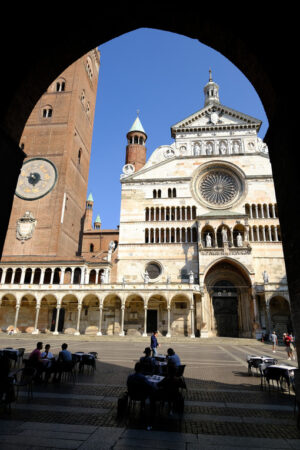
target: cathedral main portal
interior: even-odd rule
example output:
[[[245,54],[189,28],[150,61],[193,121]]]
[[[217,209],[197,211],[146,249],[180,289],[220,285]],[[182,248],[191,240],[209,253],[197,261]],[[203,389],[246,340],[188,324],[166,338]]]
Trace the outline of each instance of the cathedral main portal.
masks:
[[[216,332],[217,336],[230,337],[238,337],[238,301],[236,289],[227,281],[221,281],[215,286],[212,298],[212,303],[214,312]]]

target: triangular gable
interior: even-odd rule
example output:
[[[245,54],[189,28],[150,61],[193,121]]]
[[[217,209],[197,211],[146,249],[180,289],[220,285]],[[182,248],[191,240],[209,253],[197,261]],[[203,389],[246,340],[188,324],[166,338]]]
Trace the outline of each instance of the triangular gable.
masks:
[[[240,128],[254,128],[258,131],[262,122],[254,117],[239,112],[220,104],[211,104],[172,126],[171,131],[172,137],[175,137],[176,133],[180,132],[199,131],[211,129],[219,130],[233,127]]]

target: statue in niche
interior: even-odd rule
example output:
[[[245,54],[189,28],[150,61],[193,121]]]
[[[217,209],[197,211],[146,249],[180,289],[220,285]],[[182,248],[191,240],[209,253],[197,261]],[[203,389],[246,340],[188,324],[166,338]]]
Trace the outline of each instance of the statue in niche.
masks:
[[[207,233],[206,238],[206,246],[207,248],[211,248],[212,246],[212,240],[210,234],[211,233]]]
[[[194,146],[194,154],[195,156],[199,156],[200,154],[200,147],[198,143],[197,142]]]
[[[222,236],[222,240],[223,244],[228,243],[228,237],[226,228],[223,225],[221,232]]]
[[[192,270],[189,272],[189,282],[190,284],[194,284],[194,274]]]
[[[269,279],[268,274],[266,270],[264,270],[263,275],[262,273],[264,282],[266,285],[269,281]]]
[[[233,152],[235,153],[239,153],[240,151],[240,146],[238,142],[236,141],[234,141],[233,146]]]
[[[238,247],[242,247],[243,246],[243,242],[242,237],[240,233],[238,233],[237,238],[237,245]]]
[[[112,253],[114,250],[116,245],[114,241],[110,241],[108,248],[108,256],[107,260],[110,262],[111,261],[111,257]]]
[[[220,153],[222,154],[226,154],[227,147],[226,146],[223,140],[220,145]]]
[[[207,155],[211,155],[213,151],[213,148],[211,143],[209,141],[206,145],[206,153]]]
[[[150,280],[149,274],[147,270],[146,269],[143,275],[145,285],[146,284],[150,283],[149,282],[149,278]]]

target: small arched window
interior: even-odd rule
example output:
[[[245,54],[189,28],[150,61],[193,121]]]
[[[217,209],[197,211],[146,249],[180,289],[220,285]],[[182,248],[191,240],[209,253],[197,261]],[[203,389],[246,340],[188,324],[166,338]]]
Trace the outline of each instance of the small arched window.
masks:
[[[90,110],[90,104],[91,103],[87,102],[86,108],[86,112],[89,116]]]
[[[85,97],[85,90],[82,90],[80,98],[80,100],[83,104],[84,103]]]
[[[161,191],[159,188],[157,195],[158,193],[157,197],[160,198],[161,198]]]
[[[91,243],[90,246],[90,252],[94,252],[94,244]]]
[[[58,80],[56,83],[56,88],[55,86],[56,92],[64,92],[65,90],[65,86],[66,84],[64,80]]]
[[[42,114],[43,118],[51,118],[53,113],[53,110],[51,106],[45,106],[42,111]]]
[[[89,78],[92,79],[93,77],[92,62],[90,58],[88,56],[86,63],[86,70]]]
[[[157,196],[157,191],[155,190],[153,190],[153,198],[155,199]]]
[[[81,161],[82,152],[81,147],[78,151],[78,153],[77,157],[78,161],[77,161],[79,165]]]
[[[173,188],[172,194],[174,199],[175,197],[176,199],[177,194],[176,193],[176,188]]]

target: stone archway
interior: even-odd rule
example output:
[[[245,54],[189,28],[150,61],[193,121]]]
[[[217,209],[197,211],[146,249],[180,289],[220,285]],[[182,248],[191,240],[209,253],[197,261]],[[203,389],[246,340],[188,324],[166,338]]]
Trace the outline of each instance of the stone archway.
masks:
[[[206,303],[210,312],[210,335],[229,337],[252,337],[253,333],[253,314],[251,298],[251,284],[250,279],[245,270],[239,265],[230,260],[221,260],[215,264],[208,270],[204,280],[207,298]]]

